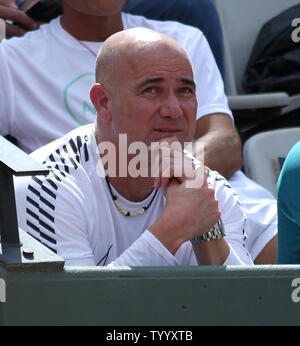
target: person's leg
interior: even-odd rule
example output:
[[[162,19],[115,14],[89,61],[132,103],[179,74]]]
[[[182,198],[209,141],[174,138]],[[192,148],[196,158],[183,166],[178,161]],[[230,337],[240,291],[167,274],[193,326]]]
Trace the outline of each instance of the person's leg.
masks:
[[[224,53],[222,31],[218,14],[212,0],[150,0],[130,0],[129,3],[124,6],[123,11],[134,14],[141,15],[151,19],[164,20],[171,20],[176,21],[199,28],[205,35],[209,43],[217,64],[224,80]]]

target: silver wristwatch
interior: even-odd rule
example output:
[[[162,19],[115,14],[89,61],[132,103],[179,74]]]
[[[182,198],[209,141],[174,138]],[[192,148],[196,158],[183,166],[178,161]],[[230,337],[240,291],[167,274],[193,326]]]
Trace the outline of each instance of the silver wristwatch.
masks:
[[[197,244],[207,242],[211,240],[224,238],[223,237],[225,236],[224,227],[223,223],[221,219],[219,219],[217,223],[207,232],[199,236],[195,237],[190,240],[192,244]]]

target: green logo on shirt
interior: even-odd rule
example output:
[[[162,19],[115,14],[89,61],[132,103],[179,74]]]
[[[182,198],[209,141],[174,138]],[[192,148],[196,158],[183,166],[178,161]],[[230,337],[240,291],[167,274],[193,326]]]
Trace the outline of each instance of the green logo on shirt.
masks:
[[[89,95],[89,91],[95,80],[95,73],[86,73],[81,75],[69,83],[64,90],[64,103],[69,114],[77,124],[82,125],[93,122],[95,121],[96,111],[93,105],[90,100]],[[80,98],[75,96],[78,95],[78,91],[75,90],[84,91],[82,95],[82,99],[78,99]],[[80,110],[80,112],[77,111]]]

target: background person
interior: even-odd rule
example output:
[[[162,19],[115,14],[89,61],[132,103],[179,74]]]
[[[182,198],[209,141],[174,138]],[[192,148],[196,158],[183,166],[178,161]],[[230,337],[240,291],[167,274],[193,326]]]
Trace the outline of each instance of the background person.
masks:
[[[176,21],[199,28],[204,34],[208,41],[221,74],[224,80],[225,71],[224,64],[224,50],[221,25],[217,11],[212,0],[150,0],[130,0],[123,8],[124,12],[140,15],[153,19],[165,21]]]

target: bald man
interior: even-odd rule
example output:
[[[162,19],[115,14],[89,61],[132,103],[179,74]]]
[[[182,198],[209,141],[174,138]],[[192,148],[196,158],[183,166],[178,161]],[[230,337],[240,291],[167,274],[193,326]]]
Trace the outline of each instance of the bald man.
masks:
[[[90,97],[97,111],[96,124],[85,125],[34,152],[32,156],[50,168],[50,176],[44,177],[23,178],[16,187],[18,214],[20,226],[65,259],[67,265],[138,266],[201,265],[253,265],[252,260],[244,245],[244,217],[236,196],[225,179],[215,172],[210,171],[184,153],[183,148],[186,143],[191,141],[195,130],[195,119],[197,110],[196,87],[190,61],[184,50],[172,39],[149,29],[135,28],[116,33],[106,40],[97,55],[96,82],[91,88]]]

